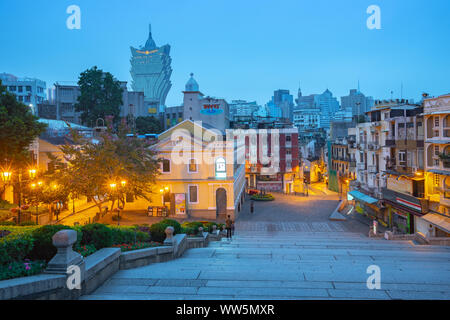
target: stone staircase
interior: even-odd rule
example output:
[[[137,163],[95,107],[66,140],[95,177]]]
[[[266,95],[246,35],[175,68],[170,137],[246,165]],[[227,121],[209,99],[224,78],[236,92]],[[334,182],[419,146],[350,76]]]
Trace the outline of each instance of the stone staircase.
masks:
[[[211,242],[207,248],[190,249],[179,259],[118,272],[93,293],[81,299],[157,299],[216,300],[239,299],[271,300],[282,299],[450,299],[450,248],[437,246],[423,246],[415,245],[410,241],[388,241],[381,239],[371,239],[362,234],[346,232],[273,232],[269,231],[263,232],[237,231],[232,241]],[[379,266],[381,271],[381,289],[368,290],[366,282],[370,275],[366,271],[370,265]]]

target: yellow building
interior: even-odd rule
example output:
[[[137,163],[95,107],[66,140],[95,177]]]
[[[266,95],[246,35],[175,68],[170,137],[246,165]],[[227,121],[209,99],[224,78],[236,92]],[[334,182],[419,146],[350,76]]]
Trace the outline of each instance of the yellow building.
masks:
[[[245,147],[237,145],[237,140],[225,141],[225,134],[203,123],[185,120],[159,135],[158,143],[152,146],[162,160],[156,193],[152,195],[152,206],[167,206],[171,215],[182,217],[191,217],[209,219],[223,219],[229,214],[234,220],[241,211],[245,193],[245,163],[239,164],[235,161],[238,148]]]

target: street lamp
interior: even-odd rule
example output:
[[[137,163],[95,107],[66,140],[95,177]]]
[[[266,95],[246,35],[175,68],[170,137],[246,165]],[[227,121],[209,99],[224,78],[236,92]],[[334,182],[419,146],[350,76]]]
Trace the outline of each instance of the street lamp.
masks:
[[[1,172],[1,177],[4,184],[7,184],[11,179],[12,174],[13,173],[9,172],[4,171],[6,172]]]

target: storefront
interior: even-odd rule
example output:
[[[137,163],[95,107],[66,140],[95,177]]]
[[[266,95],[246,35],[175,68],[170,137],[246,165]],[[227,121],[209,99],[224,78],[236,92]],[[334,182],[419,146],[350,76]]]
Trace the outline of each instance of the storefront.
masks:
[[[396,227],[397,231],[406,234],[412,234],[416,232],[416,220],[424,215],[425,207],[424,209],[419,199],[409,195],[387,189],[383,189],[383,193],[384,201],[389,214],[389,224],[392,228]]]
[[[355,201],[355,211],[373,220],[376,220],[385,227],[388,226],[388,215],[385,208],[378,205],[378,199],[374,198],[356,190],[354,190],[347,193],[347,201]]]

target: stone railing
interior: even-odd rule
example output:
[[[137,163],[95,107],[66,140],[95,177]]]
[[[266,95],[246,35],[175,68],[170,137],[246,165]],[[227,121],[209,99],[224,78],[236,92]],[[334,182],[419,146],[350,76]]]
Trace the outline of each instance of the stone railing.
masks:
[[[208,246],[209,241],[220,241],[223,236],[222,232],[215,230],[210,234],[199,229],[200,236],[188,237],[184,234],[174,234],[173,227],[166,227],[166,238],[162,246],[124,252],[117,248],[104,248],[85,258],[80,255],[72,249],[77,239],[76,231],[68,229],[57,232],[53,237],[53,243],[57,249],[57,254],[53,257],[44,273],[32,276],[0,281],[0,300],[19,299],[17,300],[52,299],[64,300],[77,299],[84,294],[90,294],[118,271],[139,267],[154,263],[162,262],[178,258],[188,249]]]
[[[450,246],[450,238],[444,237],[430,237],[420,232],[417,232],[413,234],[395,234],[391,231],[386,231],[384,235],[384,238],[388,240],[406,240],[415,241],[421,245],[431,245]]]

